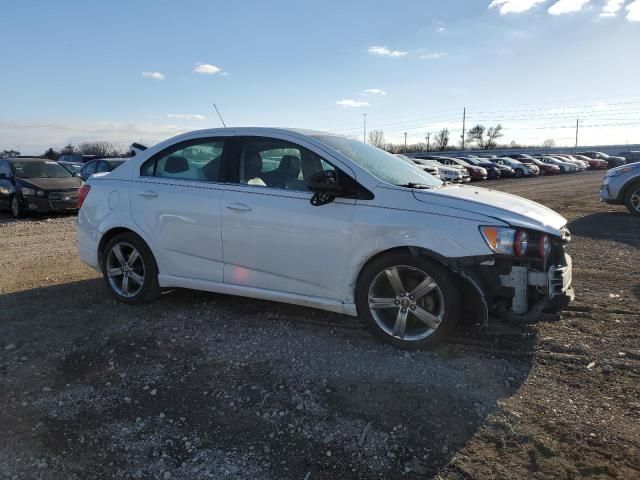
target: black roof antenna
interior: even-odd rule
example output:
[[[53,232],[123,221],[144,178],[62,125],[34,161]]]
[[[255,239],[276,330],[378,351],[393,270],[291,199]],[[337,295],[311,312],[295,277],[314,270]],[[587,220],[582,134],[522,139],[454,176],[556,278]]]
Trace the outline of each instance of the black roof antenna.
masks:
[[[225,129],[226,127],[226,125],[215,103],[213,105],[217,113],[222,124]]]

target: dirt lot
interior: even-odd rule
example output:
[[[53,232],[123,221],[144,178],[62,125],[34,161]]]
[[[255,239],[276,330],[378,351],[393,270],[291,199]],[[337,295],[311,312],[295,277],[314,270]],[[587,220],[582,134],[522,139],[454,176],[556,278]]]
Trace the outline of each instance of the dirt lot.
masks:
[[[36,479],[105,478],[177,479],[196,478],[253,479],[434,478],[640,478],[640,221],[621,208],[599,204],[597,192],[602,172],[563,177],[487,182],[483,185],[523,195],[558,210],[570,221],[576,300],[560,319],[549,319],[530,329],[527,335],[465,331],[436,352],[407,353],[379,344],[352,318],[303,308],[220,295],[173,290],[153,304],[131,308],[111,301],[97,274],[79,262],[76,255],[74,217],[57,217],[15,221],[0,213],[0,478]]]

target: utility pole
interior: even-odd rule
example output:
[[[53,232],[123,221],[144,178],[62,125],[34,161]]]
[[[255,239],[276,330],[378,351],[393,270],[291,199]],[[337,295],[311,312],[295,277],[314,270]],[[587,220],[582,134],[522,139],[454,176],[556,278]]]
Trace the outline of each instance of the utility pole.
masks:
[[[404,149],[406,153],[407,150],[407,132],[404,132]]]
[[[363,142],[366,143],[366,119],[367,113],[363,113]]]
[[[461,140],[462,146],[462,150],[466,149],[465,148],[465,137],[466,117],[466,107],[464,107],[463,110],[463,117],[462,136],[462,142]]]
[[[579,120],[577,117],[576,122],[576,131],[575,148],[579,147],[578,146],[578,140],[579,124]]]
[[[430,133],[427,133],[427,138],[426,136],[427,144],[427,152],[431,151],[430,150]]]

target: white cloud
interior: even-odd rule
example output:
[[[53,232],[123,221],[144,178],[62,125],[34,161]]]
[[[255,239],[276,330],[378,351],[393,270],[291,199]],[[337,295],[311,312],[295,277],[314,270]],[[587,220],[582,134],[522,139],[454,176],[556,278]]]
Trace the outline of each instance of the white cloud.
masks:
[[[636,0],[626,6],[627,13],[626,18],[627,20],[640,22],[640,0]]]
[[[382,96],[387,94],[388,93],[384,90],[376,88],[372,88],[370,89],[366,89],[361,92],[365,95],[378,95]]]
[[[206,118],[205,116],[198,114],[162,114],[164,115],[160,115],[160,118],[166,119],[189,120],[205,120]]]
[[[604,5],[600,14],[601,17],[614,17],[622,7],[625,1],[626,0],[606,0],[605,5]]]
[[[357,108],[362,107],[369,106],[369,103],[364,101],[358,101],[351,99],[342,99],[336,102],[336,104],[340,106],[346,107]]]
[[[194,73],[211,74],[215,74],[222,73],[222,69],[216,66],[211,64],[201,63],[197,63],[193,71]]]
[[[442,33],[446,31],[446,28],[442,26],[438,27],[436,31],[440,33]]]
[[[510,13],[520,13],[525,12],[533,8],[537,4],[542,3],[547,0],[492,0],[488,8],[498,8],[500,14],[504,15]]]
[[[420,59],[438,59],[446,56],[448,54],[441,52],[434,52],[432,53],[428,53],[422,54],[420,55]]]
[[[406,51],[392,50],[385,46],[373,46],[368,48],[368,52],[371,54],[392,57],[396,58],[407,55],[409,53]]]
[[[548,13],[554,15],[560,15],[564,14],[577,12],[581,10],[591,0],[559,0],[548,9]]]
[[[165,75],[159,72],[141,72],[144,77],[156,80],[163,80],[165,79]]]

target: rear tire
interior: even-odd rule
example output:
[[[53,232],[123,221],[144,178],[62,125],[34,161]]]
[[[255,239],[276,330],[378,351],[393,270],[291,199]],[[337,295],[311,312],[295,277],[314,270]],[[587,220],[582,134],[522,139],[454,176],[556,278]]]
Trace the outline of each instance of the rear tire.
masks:
[[[522,169],[518,168],[516,168],[515,171],[515,177],[518,178],[522,178],[524,175],[524,171]]]
[[[129,304],[138,304],[152,301],[160,295],[160,288],[158,282],[158,269],[154,256],[145,242],[137,235],[131,232],[115,235],[105,246],[101,258],[101,268],[106,286],[112,295],[119,301]]]
[[[407,252],[387,254],[369,263],[360,274],[356,290],[356,303],[359,316],[375,336],[382,341],[401,349],[412,350],[433,348],[442,343],[455,327],[460,315],[461,295],[452,274],[442,266],[429,259],[419,256],[414,256]]]
[[[640,216],[640,183],[636,183],[629,188],[626,194],[625,199],[625,204],[630,213],[637,216]]]

